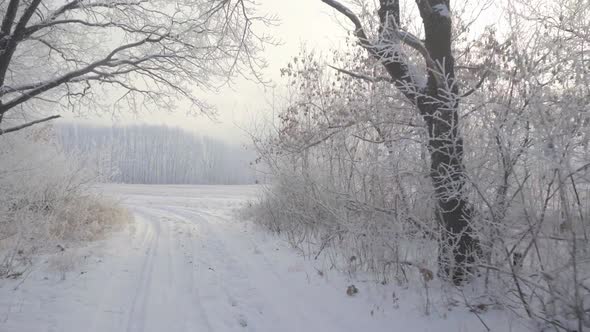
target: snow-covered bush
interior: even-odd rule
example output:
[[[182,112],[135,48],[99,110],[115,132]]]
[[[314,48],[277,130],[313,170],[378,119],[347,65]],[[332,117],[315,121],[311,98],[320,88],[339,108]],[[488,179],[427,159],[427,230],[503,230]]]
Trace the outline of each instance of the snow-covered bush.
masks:
[[[581,59],[590,37],[587,28],[567,29],[544,16],[537,19],[520,17],[515,10],[506,25],[511,28],[502,36],[490,28],[475,40],[457,44],[461,67],[467,70],[459,76],[462,85],[479,87],[460,98],[460,129],[463,139],[466,186],[447,189],[471,202],[470,230],[479,243],[469,284],[461,289],[435,276],[440,269],[439,240],[446,235],[438,217],[437,202],[431,180],[428,133],[422,117],[387,80],[382,79],[386,73],[363,51],[335,52],[335,57],[327,60],[304,52],[283,71],[292,90],[287,107],[278,111],[278,123],[271,133],[255,138],[261,162],[272,175],[272,182],[264,196],[247,214],[271,230],[286,236],[291,243],[313,258],[323,254],[335,266],[351,272],[362,270],[371,272],[377,281],[395,280],[401,284],[425,286],[435,282],[450,294],[447,305],[462,301],[471,311],[500,307],[542,326],[568,331],[590,327],[590,231],[589,122],[590,95],[588,91],[589,72]],[[559,21],[575,23],[576,11],[562,13]],[[333,71],[326,64],[354,70],[354,74]]]
[[[100,195],[92,188],[98,179],[92,170],[82,167],[77,157],[65,155],[53,142],[50,126],[41,130],[27,131],[0,136],[0,276],[6,276],[20,271],[31,262],[32,254],[60,251],[66,247],[101,238],[110,230],[129,221],[129,214],[115,202]]]

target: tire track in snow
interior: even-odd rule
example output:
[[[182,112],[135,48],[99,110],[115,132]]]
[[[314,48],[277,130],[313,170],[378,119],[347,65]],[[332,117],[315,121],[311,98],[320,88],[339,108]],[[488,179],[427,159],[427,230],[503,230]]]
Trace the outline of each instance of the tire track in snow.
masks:
[[[193,282],[194,269],[184,261],[183,250],[192,246],[194,239],[182,238],[179,234],[192,233],[191,225],[187,223],[183,224],[172,218],[170,213],[156,207],[136,206],[135,210],[153,225],[158,235],[156,239],[158,250],[153,252],[155,263],[150,263],[151,268],[141,273],[150,273],[150,278],[145,281],[138,291],[149,295],[147,296],[137,296],[138,301],[143,301],[143,307],[139,314],[131,314],[130,321],[141,319],[143,323],[139,326],[140,330],[128,329],[128,331],[161,331],[165,328],[186,331],[215,331],[208,316],[203,304],[199,299],[201,296],[197,284]]]
[[[343,320],[326,308],[320,311],[294,290],[291,289],[291,285],[271,265],[267,258],[263,254],[255,255],[252,248],[245,244],[244,234],[234,234],[223,227],[227,222],[226,218],[199,209],[184,207],[160,207],[160,209],[170,215],[197,223],[203,233],[207,247],[202,253],[208,255],[215,253],[212,259],[218,261],[219,269],[215,271],[214,276],[220,278],[216,281],[223,286],[221,290],[227,298],[243,302],[239,306],[241,310],[237,314],[239,318],[241,311],[246,321],[265,322],[264,326],[252,326],[248,323],[248,330],[255,331],[259,328],[264,331],[278,330],[283,331],[301,331],[303,322],[313,321],[313,326],[319,331],[338,330],[343,331],[350,330],[350,326],[345,326]],[[258,260],[262,259],[264,264],[252,264],[251,259]],[[285,307],[283,303],[289,303],[288,311],[276,309]],[[211,218],[217,218],[222,222],[212,222]],[[269,267],[263,271],[261,267]]]
[[[240,313],[251,306],[241,306],[238,299],[252,296],[251,287],[248,282],[246,274],[239,270],[239,266],[230,253],[226,251],[222,244],[210,230],[206,221],[202,216],[191,214],[187,216],[174,209],[166,207],[151,207],[150,209],[164,214],[173,221],[180,221],[190,230],[191,226],[197,226],[200,235],[198,239],[189,239],[188,244],[194,262],[199,262],[200,266],[191,269],[190,288],[194,295],[191,300],[203,309],[203,319],[209,327],[208,331],[229,331],[233,330],[242,331],[256,331],[255,327],[247,322],[247,317]],[[246,295],[236,296],[235,289],[248,291]],[[231,317],[226,316],[231,312]],[[232,286],[231,290],[227,285]]]
[[[139,272],[139,279],[134,294],[128,318],[127,332],[140,332],[145,330],[145,324],[146,316],[145,316],[147,301],[150,295],[150,285],[153,272],[155,258],[158,248],[160,232],[160,228],[158,223],[150,222],[148,217],[140,217],[144,225],[148,229],[141,247],[146,249],[146,256],[142,263],[142,266]],[[139,212],[135,215],[141,215]]]

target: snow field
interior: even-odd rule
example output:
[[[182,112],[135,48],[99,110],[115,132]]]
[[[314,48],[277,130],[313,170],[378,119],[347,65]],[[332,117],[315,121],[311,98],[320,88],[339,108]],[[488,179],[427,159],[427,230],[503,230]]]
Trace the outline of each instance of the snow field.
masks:
[[[464,308],[436,311],[426,317],[420,309],[422,300],[415,292],[364,280],[361,275],[354,278],[329,268],[322,260],[307,260],[281,240],[236,217],[235,210],[258,192],[255,186],[173,186],[107,185],[104,190],[122,201],[135,214],[135,222],[109,239],[94,243],[85,248],[68,250],[51,257],[44,257],[33,271],[23,280],[0,280],[0,332],[61,331],[328,331],[486,331],[477,317]],[[490,311],[480,316],[495,331],[524,331],[503,312]],[[78,262],[60,270],[52,262],[61,260]],[[346,294],[347,287],[352,284],[359,289],[358,295],[350,296]]]

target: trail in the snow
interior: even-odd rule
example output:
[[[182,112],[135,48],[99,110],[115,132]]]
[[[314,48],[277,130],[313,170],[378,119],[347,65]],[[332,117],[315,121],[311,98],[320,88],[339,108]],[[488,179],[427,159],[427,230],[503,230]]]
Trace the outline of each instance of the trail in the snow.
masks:
[[[395,310],[390,288],[366,285],[357,298],[345,295],[345,288],[349,281],[339,273],[327,271],[319,275],[315,267],[281,242],[236,219],[233,210],[252,197],[257,189],[252,187],[129,186],[109,186],[106,190],[121,198],[134,214],[135,220],[129,228],[110,239],[80,251],[78,264],[65,274],[65,281],[47,266],[40,267],[14,292],[14,284],[4,283],[0,289],[0,332],[72,331],[121,332],[230,331],[320,331],[478,331],[484,329],[474,316],[461,316],[457,319],[443,320],[436,317],[424,317],[416,307],[409,306],[404,310]]]

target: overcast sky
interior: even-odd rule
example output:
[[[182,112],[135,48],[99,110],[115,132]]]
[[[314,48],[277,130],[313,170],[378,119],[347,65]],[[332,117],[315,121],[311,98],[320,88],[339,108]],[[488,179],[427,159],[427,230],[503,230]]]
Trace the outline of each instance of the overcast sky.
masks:
[[[299,52],[301,45],[321,51],[327,51],[342,44],[348,31],[338,23],[334,11],[319,0],[301,0],[293,1],[271,0],[258,0],[258,12],[275,16],[278,20],[277,25],[266,29],[266,33],[280,41],[280,45],[274,46],[268,46],[263,55],[269,65],[263,72],[265,78],[271,81],[277,87],[274,94],[279,94],[280,86],[285,85],[280,76],[280,70]],[[140,115],[140,119],[136,118],[130,118],[116,119],[117,123],[125,122],[159,124],[179,126],[210,136],[221,138],[230,141],[242,143],[246,141],[247,137],[239,127],[248,129],[256,118],[260,118],[260,114],[270,109],[274,89],[243,79],[236,79],[233,85],[216,93],[212,92],[206,94],[207,101],[218,109],[218,121],[214,122],[203,116],[186,116],[186,109],[180,107],[171,114],[167,112]],[[88,119],[80,121],[108,124],[114,122],[108,115],[100,119]]]

